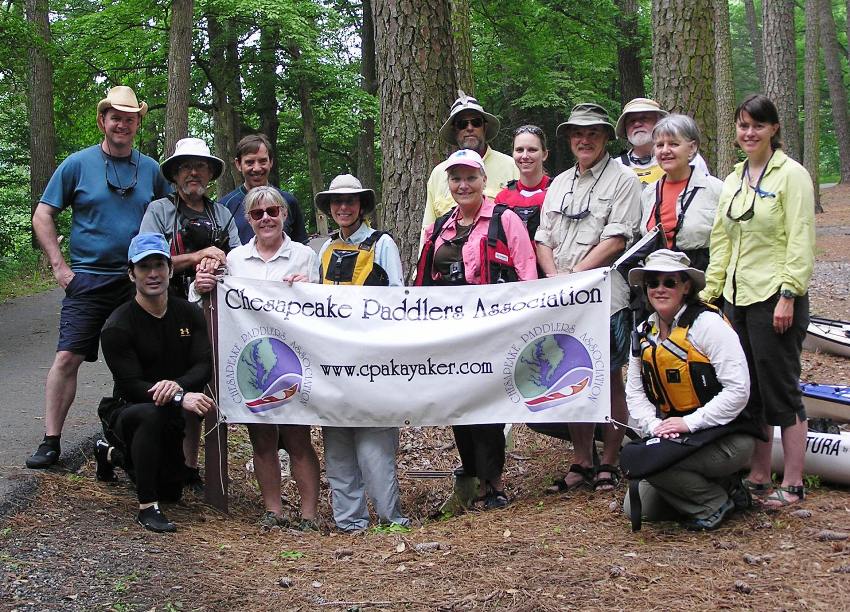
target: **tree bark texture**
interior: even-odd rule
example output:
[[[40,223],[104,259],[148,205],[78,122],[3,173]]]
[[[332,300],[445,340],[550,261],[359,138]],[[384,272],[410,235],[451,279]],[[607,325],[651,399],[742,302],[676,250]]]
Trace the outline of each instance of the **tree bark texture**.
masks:
[[[713,84],[715,76],[714,64],[715,50],[715,38],[713,32],[713,0],[654,0],[652,9],[653,41],[653,70],[654,96],[661,106],[669,111],[688,114],[695,119],[703,135],[701,151],[711,169],[715,166],[716,116]]]
[[[40,44],[31,46],[28,51],[29,59],[29,93],[28,106],[30,130],[30,189],[31,211],[34,211],[55,168],[56,143],[53,104],[53,67],[50,59],[48,46],[51,40],[48,16],[48,0],[26,0],[25,11],[27,20],[41,39]],[[37,242],[33,234],[31,243],[37,248]]]
[[[618,53],[619,86],[620,100],[623,106],[632,99],[646,96],[643,70],[640,59],[641,44],[638,35],[638,0],[617,0],[616,4],[619,9],[620,13],[617,19],[617,25],[619,30]]]
[[[207,73],[211,84],[213,103],[213,125],[215,148],[215,154],[225,161],[225,170],[217,181],[217,192],[221,197],[233,190],[237,184],[241,184],[242,179],[232,162],[235,157],[235,148],[240,136],[240,124],[238,114],[238,109],[241,99],[239,84],[239,60],[236,33],[233,24],[220,21],[216,15],[207,14],[210,63]]]
[[[796,65],[796,47],[794,17],[794,0],[763,0],[763,43],[765,79],[764,84],[764,91],[777,107],[782,132],[784,152],[796,160],[802,160],[800,139]]]
[[[815,188],[815,212],[824,212],[820,203],[819,176],[820,82],[819,43],[820,31],[819,0],[806,0],[805,7],[806,22],[804,40],[805,53],[804,72],[804,106],[805,114],[803,134],[803,163],[810,174]]]
[[[841,60],[841,53],[836,34],[836,26],[830,0],[820,0],[820,26],[821,40],[832,109],[834,130],[839,151],[840,167],[840,182],[845,183],[850,182],[850,122],[848,122],[847,93],[843,79]]]
[[[732,73],[731,40],[728,0],[713,0],[714,5],[715,57],[715,86],[717,135],[716,146],[716,160],[715,173],[718,177],[725,178],[732,171],[737,159],[736,150],[734,145],[735,135],[734,117],[735,95]]]
[[[276,150],[279,127],[277,92],[277,85],[278,81],[277,68],[279,64],[277,51],[280,45],[280,27],[270,24],[265,24],[261,27],[260,48],[258,57],[260,65],[257,77],[257,112],[259,116],[259,126],[260,132],[266,135]],[[280,185],[279,168],[276,162],[272,167],[269,178],[270,182],[275,185]]]
[[[375,162],[375,122],[372,116],[361,119],[357,150],[357,175],[364,187],[375,190],[378,205],[371,217],[372,226],[379,230],[381,226],[381,191],[377,180]],[[362,0],[361,48],[361,74],[362,78],[361,87],[368,94],[374,96],[378,89],[376,70],[374,18],[373,9],[373,4],[371,0]]]
[[[452,29],[457,87],[474,97],[475,86],[472,62],[472,52],[470,10],[470,0],[451,0],[451,9]]]
[[[166,106],[165,155],[169,156],[173,153],[176,142],[188,135],[188,112],[191,81],[192,32],[194,0],[174,0],[171,4],[171,21],[169,33],[168,79],[167,102]]]
[[[456,71],[447,68],[454,66],[450,0],[375,0],[377,67],[381,104],[381,129],[383,192],[384,206],[383,226],[396,237],[409,278],[415,265],[426,194],[427,179],[432,169],[448,153],[448,147],[440,141],[438,132],[457,94]]]
[[[754,4],[754,0],[744,0],[747,26],[749,32],[754,59],[758,81],[762,89],[764,88],[764,59],[761,28],[758,22],[758,14]]]

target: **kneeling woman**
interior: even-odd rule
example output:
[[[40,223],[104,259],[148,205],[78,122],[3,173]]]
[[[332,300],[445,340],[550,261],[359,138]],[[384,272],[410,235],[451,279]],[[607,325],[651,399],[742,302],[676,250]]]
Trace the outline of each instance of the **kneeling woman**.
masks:
[[[696,530],[716,529],[733,509],[749,507],[751,499],[740,481],[740,473],[748,464],[760,427],[746,408],[749,395],[749,375],[745,355],[735,332],[719,312],[695,298],[705,284],[704,273],[692,267],[686,254],[663,249],[650,254],[643,268],[636,268],[629,272],[629,284],[645,289],[652,313],[639,329],[640,351],[630,358],[626,394],[629,412],[644,434],[671,439],[689,436],[703,430],[713,429],[713,434],[704,434],[710,439],[688,456],[639,482],[639,492],[643,517],[647,520],[681,520],[686,528]],[[628,498],[623,508],[630,515],[630,502]]]

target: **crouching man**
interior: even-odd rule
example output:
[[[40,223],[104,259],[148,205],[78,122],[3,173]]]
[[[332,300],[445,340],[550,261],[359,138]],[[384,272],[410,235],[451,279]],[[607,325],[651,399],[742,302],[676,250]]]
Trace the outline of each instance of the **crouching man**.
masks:
[[[113,398],[104,398],[99,409],[106,440],[98,440],[95,450],[98,480],[115,481],[114,466],[122,467],[136,484],[139,502],[138,523],[147,529],[157,532],[174,532],[177,527],[160,511],[159,502],[177,502],[181,496],[183,484],[183,453],[184,419],[198,419],[215,407],[214,400],[201,392],[211,376],[211,349],[202,311],[181,298],[168,296],[168,288],[173,269],[169,246],[162,234],[142,232],[131,241],[128,254],[128,274],[136,289],[135,298],[116,309],[104,325],[101,336],[103,354],[114,378]]]

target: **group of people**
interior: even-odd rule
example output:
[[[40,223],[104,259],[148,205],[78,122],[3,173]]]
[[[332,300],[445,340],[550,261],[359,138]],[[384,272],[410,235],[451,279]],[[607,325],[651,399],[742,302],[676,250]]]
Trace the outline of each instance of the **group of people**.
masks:
[[[610,322],[612,423],[632,422],[646,437],[704,439],[692,453],[639,480],[624,507],[650,520],[678,519],[690,529],[715,529],[733,510],[751,506],[753,497],[775,508],[802,501],[806,419],[798,386],[802,342],[808,322],[807,288],[814,263],[814,191],[808,172],[782,152],[778,114],[770,99],[750,95],[736,110],[737,143],[747,158],[723,182],[711,176],[699,152],[700,131],[690,116],[668,113],[650,98],[630,101],[614,126],[604,108],[594,103],[577,104],[555,134],[568,142],[576,164],[552,179],[546,172],[547,140],[540,127],[525,124],[514,131],[511,157],[489,147],[502,125],[473,98],[461,92],[439,134],[458,150],[434,168],[428,180],[416,280],[417,285],[468,285],[524,281],[611,266],[638,237],[658,228],[667,243],[626,275],[612,274]],[[238,144],[235,164],[245,183],[216,203],[206,196],[209,184],[226,168],[201,139],[184,138],[160,166],[131,146],[147,108],[128,87],[114,87],[97,108],[103,143],[71,155],[58,167],[35,212],[32,225],[65,292],[58,350],[46,384],[46,434],[27,467],[44,469],[59,460],[61,427],[75,396],[77,373],[82,361],[96,359],[99,338],[116,387],[99,409],[106,437],[96,445],[97,478],[111,480],[118,465],[137,483],[140,524],[155,531],[174,531],[158,504],[178,498],[183,485],[203,486],[197,466],[201,416],[216,407],[203,389],[210,376],[210,349],[200,309],[189,303],[212,291],[222,274],[282,282],[402,286],[403,274],[398,249],[390,234],[370,228],[365,218],[376,210],[375,194],[352,175],[338,175],[314,202],[339,228],[317,254],[308,247],[300,206],[293,195],[267,184],[274,157],[271,143],[262,135],[247,136]],[[324,456],[335,525],[343,531],[360,531],[369,525],[368,497],[382,523],[410,524],[401,507],[396,465],[399,428],[323,427]],[[259,524],[317,531],[320,465],[306,425],[248,425],[265,512]],[[551,422],[531,429],[573,442],[574,462],[547,491],[558,493],[585,487],[604,492],[618,488],[623,426]],[[478,491],[469,504],[482,509],[502,508],[510,502],[503,478],[505,443],[503,423],[453,427],[464,476],[477,479]],[[288,450],[300,498],[300,516],[286,516],[280,495],[279,447]],[[65,207],[73,207],[70,269],[59,250],[54,217]],[[780,426],[786,463],[780,485],[770,481],[772,427]],[[608,146],[618,136],[629,141],[630,150],[612,158]],[[642,301],[649,319],[634,326],[630,306]],[[604,443],[597,459],[594,438]]]

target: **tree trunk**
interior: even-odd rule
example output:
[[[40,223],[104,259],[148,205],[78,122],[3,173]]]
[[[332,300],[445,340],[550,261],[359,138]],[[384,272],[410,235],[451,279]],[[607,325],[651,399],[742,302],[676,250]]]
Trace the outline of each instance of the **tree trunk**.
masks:
[[[714,0],[714,17],[716,45],[715,50],[715,95],[717,107],[717,122],[716,161],[715,173],[718,177],[725,178],[732,171],[737,159],[736,150],[734,145],[735,135],[734,117],[735,95],[732,73],[731,42],[728,0]]]
[[[381,102],[381,133],[384,206],[384,225],[398,240],[403,264],[407,265],[408,279],[415,268],[428,174],[443,157],[448,149],[440,143],[437,133],[456,95],[457,85],[455,72],[444,67],[454,65],[451,19],[449,0],[421,0],[417,3],[375,0],[377,65]]]
[[[744,0],[747,26],[749,32],[756,70],[758,81],[763,90],[765,81],[764,72],[764,58],[762,40],[762,33],[758,21],[757,13],[754,4],[754,0]]]
[[[643,71],[639,55],[642,47],[640,43],[637,24],[638,4],[637,0],[616,0],[620,13],[617,19],[617,25],[620,31],[618,42],[618,60],[620,101],[623,106],[632,99],[646,96]]]
[[[845,183],[850,182],[850,122],[848,122],[847,93],[844,85],[841,62],[841,54],[836,35],[836,27],[830,0],[820,0],[820,25],[821,41],[832,108],[834,129],[840,158],[840,182]]]
[[[763,0],[763,43],[765,80],[764,85],[765,94],[774,102],[778,111],[782,133],[784,151],[795,160],[802,160],[801,155],[796,65],[796,48],[793,0]]]
[[[324,186],[319,155],[319,141],[312,107],[311,94],[311,88],[308,71],[301,60],[301,53],[299,48],[291,45],[289,52],[292,58],[292,68],[297,79],[299,100],[302,117],[303,129],[308,168],[310,176],[312,193],[311,202],[315,194],[323,190]],[[328,217],[317,208],[315,211],[317,232],[321,235],[328,235]]]
[[[819,184],[819,135],[820,123],[819,119],[820,101],[819,39],[819,0],[806,0],[805,7],[806,24],[804,44],[805,50],[804,81],[804,100],[805,118],[804,123],[803,164],[810,173],[815,189],[815,213],[823,212],[819,197],[820,193]]]
[[[27,21],[41,40],[29,48],[29,93],[28,106],[30,130],[30,188],[31,210],[33,213],[56,166],[55,162],[56,148],[53,103],[53,68],[49,55],[50,31],[47,0],[26,0],[25,8]],[[31,241],[34,248],[38,247],[37,241],[33,233]]]
[[[233,190],[237,184],[241,184],[242,180],[232,161],[235,157],[235,150],[239,137],[240,128],[237,109],[241,99],[239,92],[239,67],[235,33],[232,24],[223,24],[216,15],[207,14],[209,44],[210,64],[208,72],[212,90],[213,106],[213,125],[215,148],[214,153],[225,161],[225,170],[217,181],[217,192],[221,197]]]
[[[277,54],[280,43],[280,30],[278,26],[269,24],[264,24],[261,29],[259,59],[259,70],[257,76],[257,112],[259,116],[259,131],[267,136],[277,152],[277,141],[280,121],[278,116],[277,85],[278,81],[277,68],[279,64]],[[275,185],[280,185],[279,165],[275,163],[272,167],[269,178],[270,182]]]
[[[373,117],[369,116],[361,121],[358,139],[358,159],[357,175],[364,187],[375,190],[378,205],[371,217],[372,226],[379,230],[381,218],[381,194],[376,175],[375,160],[375,122]],[[373,7],[371,0],[363,0],[362,4],[361,49],[361,71],[362,81],[361,86],[365,92],[373,96],[377,93],[377,86],[375,47],[375,37]]]
[[[169,156],[173,153],[176,142],[188,135],[188,113],[191,78],[190,74],[192,49],[193,0],[173,0],[171,4],[172,10],[169,37],[168,72],[167,102],[166,106],[165,155]]]
[[[475,86],[472,64],[472,49],[470,15],[470,0],[450,0],[451,10],[452,29],[457,87],[464,90],[469,96],[474,96]]]
[[[652,9],[653,39],[653,80],[655,91],[654,96],[662,108],[691,115],[696,121],[704,137],[701,152],[710,168],[714,167],[715,134],[716,120],[713,82],[715,77],[714,67],[715,45],[713,13],[713,0],[654,0]]]

